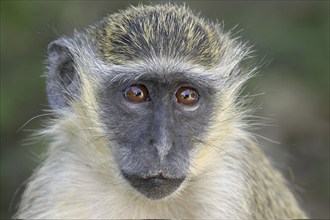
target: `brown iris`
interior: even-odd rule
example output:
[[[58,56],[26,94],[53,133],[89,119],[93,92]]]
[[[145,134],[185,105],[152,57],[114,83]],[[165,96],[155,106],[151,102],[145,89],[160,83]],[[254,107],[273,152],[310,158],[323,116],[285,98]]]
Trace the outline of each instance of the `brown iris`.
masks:
[[[198,100],[199,99],[199,95],[195,89],[188,87],[180,87],[177,92],[176,95],[177,101],[180,103],[187,105],[191,105],[195,104]]]
[[[125,90],[125,96],[129,101],[136,102],[143,102],[148,101],[149,98],[149,94],[147,89],[144,85],[138,84],[134,84]]]

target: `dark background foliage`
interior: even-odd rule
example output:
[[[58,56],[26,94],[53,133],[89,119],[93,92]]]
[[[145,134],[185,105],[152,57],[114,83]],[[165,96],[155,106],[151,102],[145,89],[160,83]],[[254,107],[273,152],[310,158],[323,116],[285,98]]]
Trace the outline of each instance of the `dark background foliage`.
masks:
[[[234,32],[244,41],[248,41],[250,45],[254,45],[256,62],[265,64],[260,70],[260,75],[249,82],[245,92],[252,94],[267,93],[255,97],[255,103],[262,104],[262,108],[255,113],[273,119],[272,127],[261,126],[254,132],[258,134],[281,143],[277,144],[260,138],[260,141],[278,168],[282,170],[284,174],[291,183],[303,207],[313,218],[329,218],[329,1],[185,1],[192,9],[213,20],[224,21],[225,28],[229,30],[238,25]],[[79,29],[92,24],[107,14],[123,9],[132,4],[137,5],[137,1],[1,1],[1,218],[7,218],[12,216],[23,189],[22,185],[40,162],[40,153],[45,152],[46,144],[41,142],[30,144],[26,143],[33,130],[38,130],[46,116],[35,117],[43,113],[43,109],[48,108],[45,92],[44,63],[48,43],[64,34],[69,35],[74,28]],[[18,129],[29,120],[22,130]],[[144,1],[139,1],[143,3],[151,3]],[[153,1],[158,3],[163,1]]]

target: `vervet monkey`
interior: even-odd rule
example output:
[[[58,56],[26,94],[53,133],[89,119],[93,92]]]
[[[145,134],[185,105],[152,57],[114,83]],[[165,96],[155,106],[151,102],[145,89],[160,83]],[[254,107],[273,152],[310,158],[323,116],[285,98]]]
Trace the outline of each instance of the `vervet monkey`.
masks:
[[[240,64],[250,53],[249,48],[224,31],[220,25],[201,18],[185,6],[164,5],[130,7],[126,10],[111,15],[83,32],[75,32],[71,38],[61,38],[51,43],[48,48],[47,93],[55,118],[42,133],[51,139],[46,160],[28,182],[16,218],[64,219],[159,218],[275,219],[306,217],[280,173],[274,169],[247,129],[247,118],[250,112],[239,97],[241,86],[255,73],[253,68],[243,69]]]

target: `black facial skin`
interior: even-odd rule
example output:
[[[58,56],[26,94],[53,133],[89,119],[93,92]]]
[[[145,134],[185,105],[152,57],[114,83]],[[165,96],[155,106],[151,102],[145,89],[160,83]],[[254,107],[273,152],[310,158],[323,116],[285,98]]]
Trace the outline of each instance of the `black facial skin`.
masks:
[[[168,77],[169,79],[160,78],[150,75],[131,82],[113,82],[110,84],[105,80],[103,88],[99,91],[101,107],[101,115],[103,123],[107,126],[112,145],[111,146],[116,162],[123,176],[130,184],[134,188],[149,199],[161,199],[176,191],[185,179],[187,175],[190,159],[190,154],[193,149],[196,142],[202,138],[210,120],[213,106],[213,100],[209,89],[203,87],[189,78],[175,77],[176,73],[172,73],[174,77]],[[139,84],[143,85],[147,88],[150,97],[144,102],[132,102],[125,97],[125,90],[133,84]],[[187,86],[196,90],[199,95],[198,101],[192,105],[185,105],[178,102],[175,94],[181,86]]]

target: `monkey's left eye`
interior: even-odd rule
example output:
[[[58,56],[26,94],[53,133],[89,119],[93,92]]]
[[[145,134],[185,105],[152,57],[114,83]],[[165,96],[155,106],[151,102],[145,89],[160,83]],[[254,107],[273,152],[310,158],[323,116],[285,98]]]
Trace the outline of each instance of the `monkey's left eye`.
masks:
[[[133,84],[125,90],[125,96],[127,100],[134,102],[142,102],[149,101],[150,97],[149,98],[149,93],[147,89],[144,85],[138,84]]]
[[[195,89],[188,87],[183,86],[185,87],[180,87],[176,93],[176,98],[179,103],[181,103],[185,105],[192,105],[196,103],[199,99],[199,95],[197,91]]]

